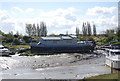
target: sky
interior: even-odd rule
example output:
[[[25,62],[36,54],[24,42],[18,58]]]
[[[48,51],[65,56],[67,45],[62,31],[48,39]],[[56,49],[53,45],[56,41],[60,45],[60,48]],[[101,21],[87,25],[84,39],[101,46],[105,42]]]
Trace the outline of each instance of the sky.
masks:
[[[25,29],[25,24],[31,24],[35,23],[36,24],[40,24],[41,21],[43,21],[46,23],[47,27],[48,34],[64,34],[67,32],[70,34],[75,34],[76,27],[78,27],[79,28],[81,33],[82,33],[82,28],[83,22],[89,22],[92,28],[94,23],[96,25],[97,33],[102,33],[107,29],[112,29],[117,27],[118,25],[118,3],[117,1],[113,2],[97,2],[93,1],[89,2],[79,1],[76,2],[72,1],[68,2],[63,1],[59,2],[51,1],[50,2],[44,1],[26,1],[18,2],[8,0],[6,1],[1,1],[0,4],[0,30],[1,30],[6,33],[13,31],[13,33],[19,32],[21,34],[26,34]]]

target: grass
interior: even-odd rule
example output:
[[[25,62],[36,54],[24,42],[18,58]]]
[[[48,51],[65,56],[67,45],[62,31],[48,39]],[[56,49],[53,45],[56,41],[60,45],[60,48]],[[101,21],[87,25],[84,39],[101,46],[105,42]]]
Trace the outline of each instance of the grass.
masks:
[[[116,73],[111,73],[113,74],[107,74],[96,76],[91,77],[80,80],[78,81],[94,81],[92,80],[99,81],[120,81],[120,77],[119,76],[120,74]]]
[[[29,48],[31,46],[29,45],[13,45],[10,47],[18,49],[19,48],[23,47],[24,48]]]
[[[120,44],[120,42],[115,42],[117,43],[112,43],[115,44]]]
[[[29,54],[25,53],[21,53],[20,56],[29,56],[42,55],[55,55],[52,53],[27,53]]]
[[[27,49],[31,46],[29,45],[11,45],[11,43],[2,44],[4,45],[4,46],[9,48],[10,51],[15,53],[15,51],[16,53],[18,49],[22,47],[23,48]]]
[[[13,48],[17,49],[22,47],[27,49],[28,47],[29,49],[30,45],[11,45],[8,43],[3,45],[9,48]]]
[[[20,56],[29,56],[42,55],[54,55],[54,53],[32,53],[29,51],[27,51],[22,53],[21,52]]]

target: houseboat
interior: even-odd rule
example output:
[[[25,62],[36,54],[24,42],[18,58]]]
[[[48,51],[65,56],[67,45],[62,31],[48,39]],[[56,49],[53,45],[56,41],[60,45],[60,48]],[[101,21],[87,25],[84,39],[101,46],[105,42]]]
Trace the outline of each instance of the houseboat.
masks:
[[[120,69],[120,44],[113,44],[115,45],[111,45],[109,50],[108,48],[106,51],[106,65],[110,66],[112,68],[116,69]]]
[[[31,52],[42,53],[75,53],[84,52],[88,52],[93,51],[95,46],[94,46],[92,42],[87,41],[77,42],[77,37],[75,36],[61,36],[59,37],[42,37],[38,39],[40,41],[37,43],[32,43],[30,44],[31,48]]]
[[[8,56],[10,51],[4,46],[2,45],[0,45],[0,56]]]

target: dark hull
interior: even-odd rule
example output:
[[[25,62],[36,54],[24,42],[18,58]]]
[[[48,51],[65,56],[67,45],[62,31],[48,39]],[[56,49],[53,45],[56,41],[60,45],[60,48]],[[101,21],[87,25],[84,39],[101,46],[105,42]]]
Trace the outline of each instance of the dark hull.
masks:
[[[68,46],[64,47],[35,47],[31,46],[31,52],[38,53],[76,53],[85,52],[89,52],[94,50],[94,47],[90,46],[80,46],[76,47],[78,46],[74,47],[66,47]]]

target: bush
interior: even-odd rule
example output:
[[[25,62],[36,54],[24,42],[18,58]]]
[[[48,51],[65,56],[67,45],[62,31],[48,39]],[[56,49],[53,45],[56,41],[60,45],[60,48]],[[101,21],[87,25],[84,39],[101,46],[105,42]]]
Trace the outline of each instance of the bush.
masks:
[[[21,42],[17,39],[14,39],[13,44],[15,45],[19,45],[20,43]]]
[[[30,43],[32,40],[32,38],[28,36],[24,36],[23,38],[25,42],[26,43]]]

